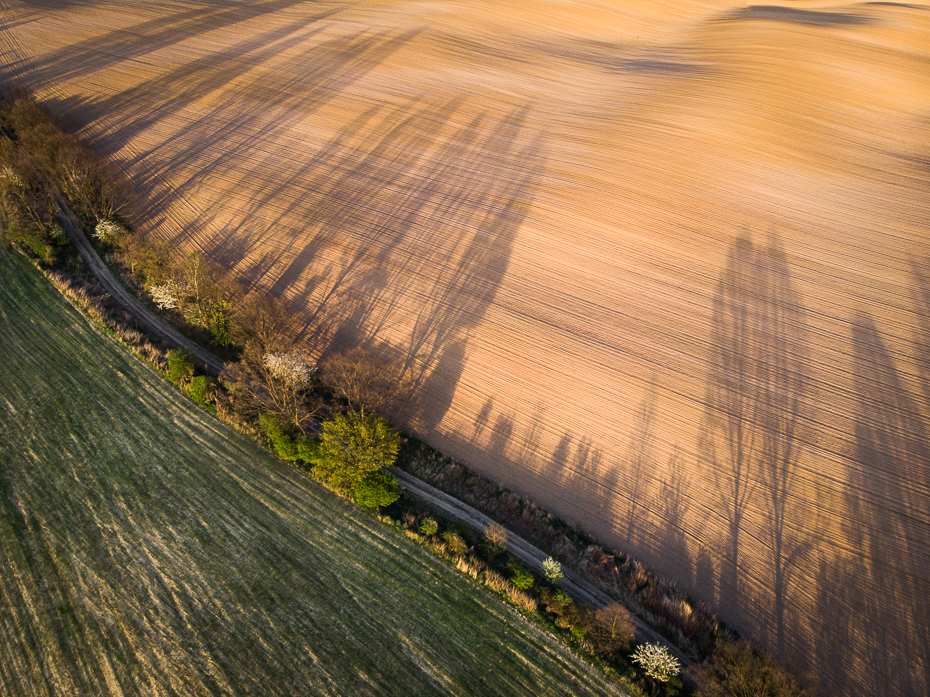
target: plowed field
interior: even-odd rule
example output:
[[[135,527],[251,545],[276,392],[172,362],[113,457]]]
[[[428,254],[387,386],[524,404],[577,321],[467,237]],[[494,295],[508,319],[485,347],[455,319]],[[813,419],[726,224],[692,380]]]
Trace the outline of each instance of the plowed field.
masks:
[[[797,2],[747,7],[722,0],[651,2],[498,1],[313,3],[284,0],[238,3],[123,2],[33,3],[3,0],[3,80],[27,82],[59,114],[121,163],[145,197],[136,221],[144,233],[204,251],[249,282],[289,299],[306,320],[305,337],[318,352],[356,341],[405,358],[419,386],[420,403],[406,417],[430,442],[646,560],[720,608],[725,619],[823,676],[825,687],[861,695],[924,695],[930,687],[930,132],[930,7],[924,4]]]

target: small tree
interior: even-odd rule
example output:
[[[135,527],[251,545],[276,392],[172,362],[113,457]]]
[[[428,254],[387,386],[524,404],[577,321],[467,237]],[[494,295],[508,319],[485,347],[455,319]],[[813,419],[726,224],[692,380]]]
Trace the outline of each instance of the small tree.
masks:
[[[422,534],[430,536],[435,535],[438,530],[438,524],[436,520],[430,516],[421,520],[420,530]]]
[[[563,581],[564,577],[560,563],[551,557],[550,557],[542,562],[542,570],[547,580],[554,585],[558,585]]]
[[[321,375],[323,382],[329,386],[341,397],[345,398],[351,408],[362,414],[390,409],[399,403],[409,391],[409,385],[404,376],[402,368],[395,363],[379,357],[361,348],[353,348],[346,352],[330,356],[321,364]]]
[[[255,411],[270,411],[293,423],[298,428],[319,409],[320,405],[312,390],[315,373],[315,365],[306,352],[300,348],[285,352],[247,355],[243,360],[229,368],[224,376],[233,392]]]
[[[388,473],[380,472],[373,472],[364,476],[353,488],[353,495],[358,504],[366,508],[375,508],[389,506],[401,497],[401,491],[397,479]]]
[[[484,535],[485,544],[487,549],[490,554],[495,555],[506,551],[507,537],[507,531],[502,525],[495,523],[491,523],[485,528]]]
[[[400,436],[383,418],[374,415],[364,416],[356,412],[348,412],[323,423],[323,432],[317,454],[314,471],[317,476],[338,492],[345,494],[352,492],[356,484],[368,474],[393,465],[400,447]]]
[[[707,664],[694,669],[692,674],[700,685],[695,697],[814,697],[815,691],[777,662],[772,657],[746,641],[733,641],[720,638]]]
[[[294,343],[289,339],[293,332],[293,314],[283,302],[264,293],[253,291],[245,295],[241,302],[237,303],[233,314],[231,331],[235,340],[243,345],[248,345],[258,355],[283,352],[292,349]]]
[[[638,646],[631,658],[633,662],[638,664],[643,670],[647,677],[651,679],[657,685],[664,685],[676,679],[680,671],[681,664],[669,651],[664,645],[646,643]]]
[[[600,654],[610,658],[617,658],[628,650],[635,637],[635,629],[630,612],[622,605],[618,603],[612,603],[595,611],[588,636]]]
[[[193,378],[194,372],[194,356],[190,349],[184,348],[170,350],[167,356],[168,362],[168,375],[170,380],[176,384],[180,385]]]
[[[127,229],[116,221],[110,220],[101,220],[96,224],[93,235],[96,239],[105,244],[113,244],[122,237],[128,234]]]

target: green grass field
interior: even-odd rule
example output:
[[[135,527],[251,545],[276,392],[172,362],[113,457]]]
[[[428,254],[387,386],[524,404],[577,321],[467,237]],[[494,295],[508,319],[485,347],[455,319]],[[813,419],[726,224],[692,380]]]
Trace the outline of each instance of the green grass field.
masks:
[[[422,695],[617,694],[620,689],[562,649],[499,602],[381,524],[324,491],[249,441],[200,411],[66,303],[21,258],[4,249],[0,255],[0,695]]]

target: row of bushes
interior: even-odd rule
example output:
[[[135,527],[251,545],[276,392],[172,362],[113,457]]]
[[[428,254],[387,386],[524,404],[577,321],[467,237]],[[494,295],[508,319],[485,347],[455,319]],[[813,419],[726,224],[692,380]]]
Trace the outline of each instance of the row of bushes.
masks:
[[[0,109],[0,204],[7,239],[45,263],[45,272],[60,290],[118,335],[130,349],[167,375],[189,397],[241,431],[263,438],[281,457],[303,467],[334,490],[370,508],[389,505],[401,495],[395,479],[381,470],[393,462],[402,440],[376,412],[391,413],[411,388],[398,367],[358,348],[330,358],[319,368],[296,342],[293,315],[282,303],[261,293],[243,289],[228,273],[196,254],[182,254],[166,244],[144,240],[121,219],[131,202],[130,189],[111,166],[69,134],[24,90],[6,92]],[[804,695],[803,688],[765,654],[723,635],[711,611],[687,599],[674,585],[653,576],[637,560],[604,550],[590,537],[561,523],[528,501],[502,489],[419,443],[407,443],[400,462],[405,469],[487,513],[582,573],[629,606],[697,660],[711,658],[702,669],[693,673],[704,695],[743,694]],[[231,367],[218,378],[197,373],[192,356],[148,338],[127,313],[107,296],[74,255],[66,253],[68,239],[57,220],[59,197],[67,200],[123,282],[197,340],[211,342]],[[485,561],[458,552],[455,537],[438,542],[454,555],[456,565],[529,612],[542,604],[557,626],[568,631],[578,647],[612,658],[597,642],[597,612],[569,601],[563,591],[535,585],[532,574],[518,565],[496,570]],[[743,674],[762,675],[780,691],[744,692],[731,676]],[[318,433],[317,416],[326,417]]]
[[[597,666],[616,677],[634,694],[645,694],[645,690],[671,695],[679,694],[682,684],[678,676],[680,665],[664,647],[649,644],[641,645],[631,654],[635,629],[630,613],[621,603],[613,603],[601,608],[593,608],[575,599],[563,588],[560,564],[551,557],[544,562],[541,573],[535,573],[507,553],[507,536],[503,526],[490,524],[481,537],[467,526],[447,521],[411,501],[401,500],[380,518],[446,560],[457,569],[488,588]]]

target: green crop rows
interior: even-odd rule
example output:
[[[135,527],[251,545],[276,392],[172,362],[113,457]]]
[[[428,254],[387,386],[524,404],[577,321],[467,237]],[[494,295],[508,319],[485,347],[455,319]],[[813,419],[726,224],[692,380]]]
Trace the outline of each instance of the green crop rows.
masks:
[[[62,300],[22,259],[6,250],[0,251],[0,659],[0,695],[229,695],[612,694],[620,689],[561,649],[497,601],[388,528],[312,484],[301,475],[196,408]]]

